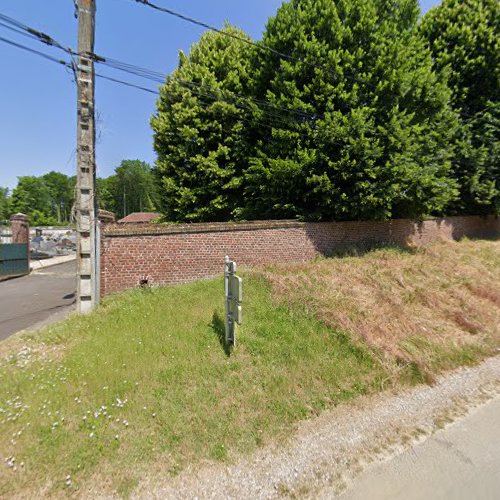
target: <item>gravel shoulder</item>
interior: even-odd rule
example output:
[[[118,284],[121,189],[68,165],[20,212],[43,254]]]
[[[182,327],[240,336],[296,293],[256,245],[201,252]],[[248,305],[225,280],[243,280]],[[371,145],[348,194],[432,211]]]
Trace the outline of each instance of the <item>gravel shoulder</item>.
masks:
[[[225,498],[252,499],[286,497],[314,498],[340,495],[356,477],[371,464],[388,460],[424,441],[438,430],[500,394],[500,355],[474,367],[462,369],[442,377],[432,386],[419,386],[408,390],[359,399],[353,403],[337,407],[299,425],[295,434],[285,445],[264,448],[251,457],[232,464],[206,464],[191,467],[173,479],[154,467],[135,491],[133,498]]]

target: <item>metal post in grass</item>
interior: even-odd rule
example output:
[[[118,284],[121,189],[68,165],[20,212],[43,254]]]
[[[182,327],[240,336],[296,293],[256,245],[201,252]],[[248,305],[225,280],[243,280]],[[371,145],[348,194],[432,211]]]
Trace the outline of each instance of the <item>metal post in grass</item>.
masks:
[[[235,262],[230,260],[227,255],[224,260],[224,277],[225,299],[225,340],[226,346],[230,346],[235,347],[236,343],[236,333],[237,325],[240,325],[242,321],[242,310],[241,306],[242,298],[242,279],[235,274],[237,267]]]

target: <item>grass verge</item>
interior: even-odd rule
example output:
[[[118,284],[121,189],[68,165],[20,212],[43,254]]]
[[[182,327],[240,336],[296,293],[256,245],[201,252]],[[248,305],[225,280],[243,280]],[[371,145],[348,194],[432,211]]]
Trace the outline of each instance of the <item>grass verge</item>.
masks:
[[[335,404],[397,384],[420,381],[444,369],[476,361],[494,352],[499,345],[498,329],[500,261],[499,242],[466,242],[436,246],[416,253],[380,249],[361,257],[336,258],[245,273],[244,323],[239,332],[237,351],[228,357],[223,347],[222,279],[159,289],[135,290],[108,298],[100,309],[89,316],[77,316],[41,332],[20,335],[0,345],[0,460],[0,493],[1,497],[82,494],[90,480],[99,482],[100,490],[127,496],[153,463],[174,475],[188,464],[206,460],[229,460],[271,441],[286,439],[296,422]]]
[[[293,423],[335,403],[378,389],[386,374],[367,349],[352,344],[346,335],[335,332],[301,310],[271,305],[269,285],[261,278],[247,276],[245,284],[245,316],[236,352],[228,358],[221,344],[223,333],[222,279],[162,289],[136,290],[108,299],[98,311],[86,317],[77,317],[30,337],[25,335],[16,341],[17,351],[5,358],[0,368],[0,413],[2,459],[15,458],[14,465],[0,467],[0,497],[42,488],[50,494],[65,491],[77,492],[83,481],[99,471],[108,488],[124,495],[132,488],[148,463],[160,459],[167,470],[174,474],[188,463],[206,459],[226,460],[235,454],[245,453],[270,440],[286,437]]]

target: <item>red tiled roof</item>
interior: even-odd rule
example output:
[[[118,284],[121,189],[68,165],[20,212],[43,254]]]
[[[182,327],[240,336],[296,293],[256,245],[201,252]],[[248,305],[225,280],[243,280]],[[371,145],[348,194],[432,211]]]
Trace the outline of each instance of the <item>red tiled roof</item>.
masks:
[[[148,223],[162,215],[158,213],[153,213],[135,212],[137,213],[132,213],[121,219],[116,222],[120,223]]]

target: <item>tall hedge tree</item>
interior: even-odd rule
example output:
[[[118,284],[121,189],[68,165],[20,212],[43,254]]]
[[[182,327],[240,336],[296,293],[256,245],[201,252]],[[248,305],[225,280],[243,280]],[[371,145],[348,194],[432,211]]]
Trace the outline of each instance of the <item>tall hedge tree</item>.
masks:
[[[454,209],[467,213],[500,213],[500,3],[496,0],[444,0],[439,6],[432,9],[425,15],[419,28],[432,52],[436,69],[447,72],[449,84],[452,91],[452,102],[454,107],[461,115],[463,125],[460,130],[455,173],[460,185],[460,198]]]
[[[154,133],[154,145],[157,155],[155,173],[160,184],[161,208],[169,221],[203,221],[226,220],[232,217],[241,202],[241,190],[242,174],[248,158],[245,123],[248,118],[249,101],[237,96],[248,93],[251,74],[251,47],[243,41],[217,33],[208,32],[191,49],[189,55],[180,54],[178,66],[160,90],[160,97],[157,103],[157,114],[150,120]],[[239,37],[247,37],[244,33],[226,24],[224,30]]]
[[[342,219],[382,219],[392,217],[415,217],[441,213],[457,196],[456,184],[450,175],[452,151],[449,145],[458,125],[457,115],[449,107],[450,92],[440,75],[433,71],[431,55],[414,31],[419,13],[418,0],[291,0],[280,7],[276,16],[269,21],[263,42],[276,51],[292,55],[296,60],[288,60],[268,51],[264,57],[256,86],[257,97],[271,100],[275,105],[306,113],[307,117],[296,119],[286,112],[281,121],[261,113],[269,125],[245,175],[245,216],[250,217],[290,217],[313,220]]]

